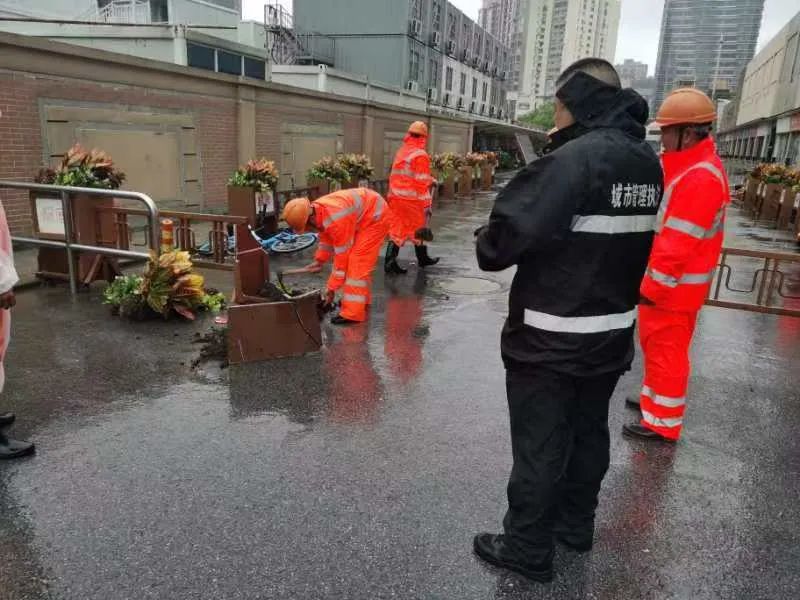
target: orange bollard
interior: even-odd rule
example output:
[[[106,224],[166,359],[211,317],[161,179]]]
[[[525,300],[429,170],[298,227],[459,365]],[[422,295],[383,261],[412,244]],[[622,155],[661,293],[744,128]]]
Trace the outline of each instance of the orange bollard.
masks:
[[[161,241],[160,248],[162,253],[172,251],[174,248],[174,222],[170,219],[161,219]]]

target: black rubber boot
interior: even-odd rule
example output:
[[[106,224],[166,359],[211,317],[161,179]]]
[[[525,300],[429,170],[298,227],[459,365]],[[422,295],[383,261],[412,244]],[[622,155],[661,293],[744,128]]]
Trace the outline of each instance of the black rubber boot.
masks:
[[[1,433],[0,434],[0,459],[11,459],[18,458],[34,454],[35,450],[34,444],[27,442],[10,439]]]
[[[526,561],[524,556],[517,555],[505,544],[505,535],[495,535],[487,533],[483,533],[475,536],[473,544],[474,552],[478,557],[492,565],[519,573],[532,580],[545,583],[551,581],[553,577],[552,564],[531,564]]]
[[[15,419],[15,415],[12,413],[7,413],[3,414],[0,414],[0,428],[9,426],[14,423]]]
[[[390,274],[406,274],[407,270],[400,267],[397,261],[400,249],[400,247],[390,241],[387,247],[384,266],[385,273]]]
[[[440,258],[431,258],[428,253],[427,246],[423,244],[415,245],[415,251],[417,259],[418,265],[422,268],[435,265],[439,263]]]

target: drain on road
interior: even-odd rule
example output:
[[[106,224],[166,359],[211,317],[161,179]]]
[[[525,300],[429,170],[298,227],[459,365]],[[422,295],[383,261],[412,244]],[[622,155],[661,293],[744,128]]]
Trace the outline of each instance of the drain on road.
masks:
[[[488,294],[499,291],[502,286],[498,283],[488,279],[476,277],[455,277],[441,280],[437,282],[437,286],[444,291],[449,293],[461,295],[475,295]]]

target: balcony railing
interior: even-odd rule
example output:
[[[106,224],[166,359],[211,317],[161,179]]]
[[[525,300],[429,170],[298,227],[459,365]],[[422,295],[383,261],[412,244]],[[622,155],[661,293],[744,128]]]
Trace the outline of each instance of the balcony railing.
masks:
[[[87,20],[103,23],[151,24],[153,23],[150,0],[113,0],[101,8],[96,8],[86,15]]]

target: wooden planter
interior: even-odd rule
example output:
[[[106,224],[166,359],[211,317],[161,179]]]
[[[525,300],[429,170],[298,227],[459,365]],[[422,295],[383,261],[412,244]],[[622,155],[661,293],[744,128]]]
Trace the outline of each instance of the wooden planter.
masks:
[[[298,356],[319,350],[321,346],[321,330],[318,306],[320,299],[320,290],[313,290],[302,296],[290,298],[280,302],[271,302],[257,295],[259,290],[270,277],[268,254],[259,251],[258,245],[252,237],[247,235],[243,226],[237,226],[237,258],[235,272],[235,284],[234,303],[228,308],[228,357],[231,364],[260,361],[283,357]]]
[[[82,194],[74,194],[69,197],[74,242],[87,245],[118,247],[118,238],[114,213],[97,209],[112,208],[116,201],[111,197],[101,197]],[[30,193],[35,235],[44,239],[65,240],[65,226],[60,196],[35,192]],[[121,273],[117,259],[94,253],[74,252],[75,266],[78,280],[85,285],[100,280],[111,281]],[[69,280],[69,265],[66,249],[41,247],[38,252],[38,266],[37,277],[44,279]]]
[[[758,196],[758,192],[760,181],[749,175],[746,180],[743,201],[745,210],[751,213],[755,213],[756,204]]]
[[[265,215],[262,232],[266,234],[276,233],[281,210],[274,192],[261,193],[250,187],[228,186],[228,215],[246,217],[249,225],[255,229],[258,225],[259,216],[263,211]]]
[[[776,220],[780,209],[780,203],[783,186],[779,184],[769,183],[764,189],[763,199],[758,216],[759,219],[768,220]]]
[[[450,174],[444,181],[442,185],[442,198],[454,198],[456,194],[456,179],[454,174]]]
[[[483,191],[490,191],[493,182],[493,178],[492,167],[488,165],[484,165],[481,169],[480,188]]]
[[[777,229],[785,229],[789,227],[791,221],[797,194],[793,191],[791,187],[785,186],[781,194],[780,205],[777,217]]]
[[[465,167],[461,169],[458,187],[458,193],[460,196],[471,195],[472,191],[473,175],[474,171],[472,167]]]

